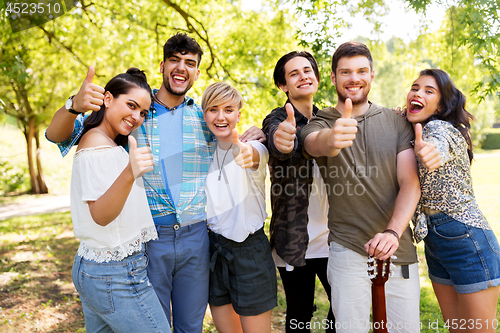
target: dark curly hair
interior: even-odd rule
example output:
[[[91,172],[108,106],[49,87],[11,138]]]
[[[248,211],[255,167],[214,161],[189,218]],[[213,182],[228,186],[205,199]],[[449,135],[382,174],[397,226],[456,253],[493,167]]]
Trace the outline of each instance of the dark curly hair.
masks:
[[[164,54],[163,61],[164,61],[171,56],[176,53],[180,53],[184,55],[188,53],[192,53],[198,56],[198,61],[197,66],[199,66],[203,52],[200,46],[195,39],[191,37],[184,33],[177,33],[168,39],[164,46]]]

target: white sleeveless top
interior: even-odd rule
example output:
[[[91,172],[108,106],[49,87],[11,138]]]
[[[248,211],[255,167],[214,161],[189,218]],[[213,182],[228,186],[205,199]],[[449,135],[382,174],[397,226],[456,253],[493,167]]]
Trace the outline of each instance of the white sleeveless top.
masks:
[[[119,261],[141,249],[143,244],[153,239],[157,239],[157,234],[150,211],[141,176],[135,181],[122,211],[116,219],[105,226],[98,225],[92,218],[89,208],[88,201],[95,201],[104,194],[126,167],[129,161],[129,155],[122,146],[114,147],[105,146],[93,148],[83,149],[74,154],[70,196],[71,200],[71,212],[75,237],[80,240],[80,246],[78,250],[78,255],[86,259],[98,262]]]
[[[212,231],[236,242],[242,242],[251,234],[262,228],[267,215],[265,197],[265,182],[268,159],[269,155],[266,147],[258,141],[249,141],[251,145],[258,150],[260,156],[259,167],[254,171],[249,168],[243,169],[236,164],[233,154],[233,149],[223,150],[217,147],[205,183],[205,189],[207,196],[207,225]]]

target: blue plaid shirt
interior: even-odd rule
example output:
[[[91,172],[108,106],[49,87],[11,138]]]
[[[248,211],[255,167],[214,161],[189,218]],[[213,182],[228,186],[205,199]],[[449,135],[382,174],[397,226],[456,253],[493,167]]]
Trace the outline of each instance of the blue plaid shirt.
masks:
[[[160,173],[159,152],[160,140],[159,136],[158,115],[153,103],[142,125],[136,130],[137,134],[138,146],[150,146],[154,157],[155,165],[153,171],[145,174],[143,178],[150,209],[154,219],[155,218],[174,213],[178,222],[182,224],[181,215],[198,215],[204,213],[206,204],[206,197],[204,189],[205,178],[210,166],[212,153],[215,146],[213,136],[203,119],[203,112],[190,96],[184,102],[178,110],[182,109],[183,115],[183,160],[182,181],[180,197],[177,208],[169,196]],[[74,130],[70,138],[64,142],[57,144],[64,157],[76,143],[82,134],[84,117],[79,115],[75,122]],[[153,93],[157,92],[156,88]]]

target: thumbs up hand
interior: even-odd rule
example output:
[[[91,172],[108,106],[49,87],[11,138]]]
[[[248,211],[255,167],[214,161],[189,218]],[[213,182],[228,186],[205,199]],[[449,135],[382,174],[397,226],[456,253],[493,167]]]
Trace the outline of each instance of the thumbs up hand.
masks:
[[[253,157],[253,147],[248,143],[244,143],[239,140],[239,135],[237,130],[233,128],[232,132],[233,140],[233,155],[236,163],[242,168],[249,168],[254,166]]]
[[[421,123],[417,123],[414,125],[415,135],[415,142],[414,149],[415,153],[425,167],[431,170],[441,167],[443,165],[441,157],[437,149],[434,144],[424,141],[422,137],[423,132]]]
[[[296,136],[296,125],[293,106],[288,102],[285,107],[288,117],[283,122],[279,124],[277,129],[274,135],[274,142],[275,146],[281,153],[285,154],[290,153],[293,149]]]
[[[330,131],[329,138],[328,137],[330,146],[340,150],[340,149],[351,146],[356,136],[357,130],[357,119],[351,119],[352,103],[351,99],[346,99],[345,104],[345,108],[344,113],[341,118],[336,120],[334,126]]]
[[[90,65],[87,75],[82,84],[79,91],[73,99],[73,108],[75,111],[83,113],[89,110],[95,111],[99,111],[103,103],[104,97],[104,88],[98,85],[92,83],[93,78],[95,73],[94,67]]]
[[[140,177],[146,173],[153,170],[154,162],[153,156],[149,147],[146,146],[138,148],[136,139],[131,135],[128,137],[129,141],[129,154],[130,164],[133,174],[135,180]]]

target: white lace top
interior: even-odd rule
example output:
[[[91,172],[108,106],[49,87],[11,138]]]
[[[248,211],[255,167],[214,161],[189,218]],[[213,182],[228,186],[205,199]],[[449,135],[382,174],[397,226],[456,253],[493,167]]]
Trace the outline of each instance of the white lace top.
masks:
[[[71,212],[75,237],[79,238],[80,244],[78,255],[86,259],[98,262],[119,261],[142,248],[142,244],[153,239],[157,239],[157,234],[150,211],[143,184],[142,178],[137,179],[132,188],[121,213],[115,220],[105,226],[101,226],[93,221],[87,202],[96,200],[105,193],[128,164],[129,160],[128,153],[120,146],[115,147],[106,146],[94,148],[84,149],[77,152],[74,157],[71,185]]]

